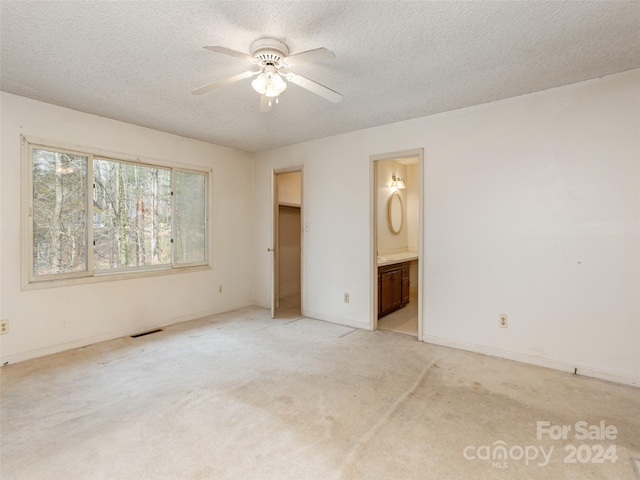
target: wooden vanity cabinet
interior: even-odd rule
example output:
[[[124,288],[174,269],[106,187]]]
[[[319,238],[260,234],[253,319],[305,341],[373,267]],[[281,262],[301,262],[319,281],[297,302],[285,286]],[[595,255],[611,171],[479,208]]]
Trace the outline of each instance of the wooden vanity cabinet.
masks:
[[[378,318],[379,318],[400,308],[409,303],[409,271],[410,261],[401,263],[378,267]]]

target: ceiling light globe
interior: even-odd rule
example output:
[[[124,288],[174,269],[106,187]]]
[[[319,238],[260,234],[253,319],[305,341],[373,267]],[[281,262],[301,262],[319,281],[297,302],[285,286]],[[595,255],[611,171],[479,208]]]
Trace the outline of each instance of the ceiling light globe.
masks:
[[[252,86],[255,91],[260,94],[264,94],[267,90],[267,86],[269,82],[269,79],[265,73],[260,73],[252,82]]]
[[[286,89],[287,85],[281,77],[277,74],[273,74],[268,80],[266,88],[264,94],[269,97],[276,97],[280,94]]]

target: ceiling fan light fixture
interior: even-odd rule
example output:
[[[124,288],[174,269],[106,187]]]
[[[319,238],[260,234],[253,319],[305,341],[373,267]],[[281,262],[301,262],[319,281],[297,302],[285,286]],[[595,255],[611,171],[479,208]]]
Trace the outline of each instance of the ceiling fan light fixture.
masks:
[[[269,66],[252,81],[252,86],[255,91],[260,94],[269,97],[276,97],[286,89],[287,85],[277,72],[273,66]]]
[[[286,89],[287,85],[282,78],[278,75],[273,74],[270,78],[270,80],[267,84],[267,88],[264,94],[269,97],[276,97],[280,94]]]
[[[265,73],[260,73],[252,82],[252,87],[256,92],[260,94],[264,94],[266,92],[266,88],[268,80],[268,78]]]

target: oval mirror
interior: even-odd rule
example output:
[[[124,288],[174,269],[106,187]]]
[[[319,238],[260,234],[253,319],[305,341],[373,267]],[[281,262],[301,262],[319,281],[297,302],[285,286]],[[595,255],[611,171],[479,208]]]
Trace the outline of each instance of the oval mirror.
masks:
[[[396,235],[399,234],[402,228],[403,224],[404,211],[402,199],[399,193],[395,190],[390,196],[388,200],[388,221],[389,227],[392,233]]]

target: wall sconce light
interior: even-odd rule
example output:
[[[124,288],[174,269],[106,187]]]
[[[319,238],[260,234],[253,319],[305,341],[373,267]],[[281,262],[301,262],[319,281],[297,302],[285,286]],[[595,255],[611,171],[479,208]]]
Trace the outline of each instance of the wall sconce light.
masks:
[[[403,179],[394,175],[392,177],[392,181],[391,188],[402,189],[406,189],[406,185]]]

